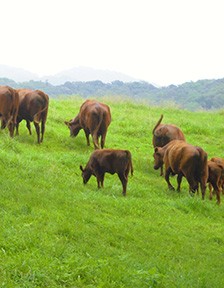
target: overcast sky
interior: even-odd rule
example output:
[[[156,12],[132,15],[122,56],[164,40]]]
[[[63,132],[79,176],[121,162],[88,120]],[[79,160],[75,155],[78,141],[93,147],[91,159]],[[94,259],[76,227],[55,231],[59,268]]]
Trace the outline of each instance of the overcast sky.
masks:
[[[62,70],[80,66],[111,70],[123,73],[141,80],[160,85],[178,84],[189,81],[196,81],[200,79],[215,79],[224,77],[224,18],[223,10],[224,1],[218,0],[100,0],[2,0],[0,6],[1,11],[0,20],[1,33],[0,56],[0,64],[23,68],[40,75],[54,74]]]

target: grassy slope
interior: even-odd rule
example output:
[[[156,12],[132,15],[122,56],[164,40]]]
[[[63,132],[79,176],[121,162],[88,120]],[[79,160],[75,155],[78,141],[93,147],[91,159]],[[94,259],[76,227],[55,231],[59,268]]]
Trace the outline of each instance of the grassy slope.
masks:
[[[79,98],[72,98],[68,100],[51,100],[45,138],[43,144],[37,146],[35,133],[30,137],[24,123],[20,124],[20,136],[10,140],[7,131],[0,131],[0,154],[1,176],[0,213],[2,221],[0,237],[0,279],[1,287],[224,287],[223,271],[224,249],[224,205],[216,206],[215,199],[209,201],[207,192],[205,201],[201,201],[201,196],[189,197],[186,180],[183,180],[181,193],[168,191],[165,181],[153,168],[151,132],[161,113],[165,114],[163,123],[173,123],[181,127],[189,143],[202,146],[208,153],[209,157],[216,156],[224,157],[223,150],[223,112],[211,113],[203,112],[193,113],[172,109],[151,107],[120,100],[116,103],[106,98],[104,102],[110,105],[113,119],[106,140],[106,147],[128,149],[133,153],[134,176],[129,178],[127,197],[123,198],[121,184],[116,175],[105,175],[105,189],[98,190],[94,176],[84,187],[80,174],[79,165],[85,165],[94,146],[87,147],[82,130],[76,139],[69,137],[69,130],[62,122],[75,116],[83,100]]]

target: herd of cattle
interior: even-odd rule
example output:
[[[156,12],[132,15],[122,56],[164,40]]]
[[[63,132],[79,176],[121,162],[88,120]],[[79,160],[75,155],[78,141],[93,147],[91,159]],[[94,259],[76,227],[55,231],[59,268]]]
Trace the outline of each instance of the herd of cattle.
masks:
[[[159,120],[153,130],[154,162],[154,169],[158,169],[161,168],[161,175],[163,175],[163,164],[165,167],[165,178],[169,189],[174,190],[174,188],[171,184],[169,178],[170,175],[177,175],[177,191],[180,191],[180,187],[183,175],[186,178],[189,185],[189,190],[194,193],[199,190],[199,183],[203,200],[205,196],[206,186],[208,182],[210,194],[209,198],[212,199],[213,193],[216,193],[217,203],[220,204],[220,194],[224,192],[224,158],[214,157],[209,160],[207,158],[207,153],[200,147],[191,145],[186,142],[184,134],[177,126],[169,124],[161,124],[163,116],[162,114]]]
[[[26,120],[28,130],[31,135],[30,122],[34,122],[35,127],[37,135],[37,142],[42,143],[45,130],[45,125],[47,117],[48,110],[49,98],[47,94],[40,90],[20,89],[14,89],[8,86],[0,86],[0,109],[1,125],[1,129],[8,127],[10,136],[13,137],[14,135],[14,131],[16,128],[16,134],[19,135],[19,124],[22,120]],[[41,123],[41,131],[40,128],[39,123]]]
[[[184,134],[179,127],[171,124],[161,124],[164,115],[162,115],[154,128],[152,140],[154,148],[154,169],[161,169],[160,175],[163,176],[163,164],[165,167],[165,178],[169,189],[175,190],[169,179],[169,175],[177,175],[177,191],[180,191],[181,181],[184,176],[189,184],[189,190],[194,193],[199,190],[199,184],[203,198],[204,200],[207,182],[209,184],[210,200],[215,192],[217,201],[220,205],[220,194],[224,192],[224,159],[216,157],[209,160],[207,158],[207,153],[200,147],[191,145],[186,142]],[[96,176],[98,188],[103,187],[105,173],[117,174],[122,184],[123,190],[122,192],[125,197],[127,187],[129,171],[133,174],[132,156],[129,150],[111,149],[104,149],[105,141],[108,128],[111,122],[111,114],[109,106],[94,100],[86,100],[81,106],[78,115],[69,121],[64,121],[70,130],[70,136],[77,136],[80,130],[84,130],[88,146],[90,143],[89,136],[91,135],[95,150],[91,155],[85,167],[80,166],[82,173],[83,183],[86,184],[92,175]],[[19,123],[23,120],[26,121],[29,132],[31,134],[30,122],[33,122],[36,130],[38,143],[42,143],[44,135],[49,103],[49,96],[40,90],[22,89],[14,89],[8,86],[0,86],[0,107],[1,129],[8,128],[10,136],[13,137],[15,128],[18,136]]]

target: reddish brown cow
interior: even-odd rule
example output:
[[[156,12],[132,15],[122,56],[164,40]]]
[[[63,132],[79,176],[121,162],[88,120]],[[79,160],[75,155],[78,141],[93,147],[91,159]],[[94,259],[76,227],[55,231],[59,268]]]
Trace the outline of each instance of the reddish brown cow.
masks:
[[[105,144],[105,140],[108,127],[111,122],[111,117],[110,108],[106,105],[97,101],[93,100],[86,100],[81,106],[78,115],[73,119],[69,121],[65,121],[65,124],[69,127],[70,131],[70,136],[77,136],[80,130],[82,129],[84,130],[87,142],[87,145],[90,145],[89,136],[91,133],[93,141],[95,150],[96,149],[100,148],[99,143],[99,138],[101,135],[101,148],[103,148]]]
[[[30,122],[34,122],[35,130],[36,128],[37,138],[37,142],[40,143],[43,141],[44,134],[45,130],[45,125],[47,117],[48,111],[49,102],[49,98],[47,94],[40,90],[20,89],[18,89],[19,99],[19,109],[18,113],[16,130],[18,136],[19,132],[19,124],[22,120],[26,120],[28,130],[31,135],[31,131]],[[39,123],[41,123],[41,130],[40,132],[40,127]]]
[[[12,138],[14,135],[14,130],[16,125],[16,121],[18,112],[19,104],[19,98],[18,94],[16,90],[8,86],[0,86],[0,111],[1,125],[1,129],[3,129],[6,127],[8,127],[10,135]]]
[[[154,149],[156,147],[162,147],[166,145],[168,143],[173,140],[181,140],[185,141],[185,137],[182,131],[177,126],[170,124],[161,124],[162,118],[163,120],[163,116],[162,114],[159,120],[154,128],[152,132],[153,136],[152,141]],[[163,173],[163,166],[161,166],[161,172],[160,174],[162,177]]]
[[[86,184],[92,175],[96,176],[98,188],[103,187],[104,181],[104,176],[106,172],[112,174],[117,173],[123,187],[123,195],[126,196],[126,191],[129,171],[131,170],[131,175],[133,175],[133,170],[132,159],[130,151],[126,150],[103,149],[101,150],[96,150],[92,153],[88,162],[84,169],[80,164],[80,168],[82,172],[83,183]]]
[[[212,161],[218,164],[219,165],[221,165],[224,169],[224,159],[219,157],[214,157],[210,159]],[[220,186],[222,190],[222,194],[224,194],[224,175],[222,178],[221,176],[220,182]]]
[[[209,197],[211,201],[212,199],[213,194],[212,192],[212,188],[213,188],[216,194],[217,202],[217,204],[220,204],[220,192],[222,188],[224,176],[224,167],[222,164],[209,160],[208,163],[208,181],[207,181],[209,184],[210,195]]]
[[[207,154],[202,148],[188,144],[184,141],[180,140],[173,140],[167,144],[163,147],[156,147],[154,151],[154,169],[159,169],[164,162],[165,166],[165,179],[168,185],[168,189],[174,190],[174,188],[171,184],[169,180],[170,174],[174,175],[177,174],[177,182],[178,184],[177,191],[180,191],[180,187],[183,175],[186,178],[189,184],[190,191],[194,193],[198,188],[198,184],[199,182],[202,194],[202,199],[204,199],[208,175]]]

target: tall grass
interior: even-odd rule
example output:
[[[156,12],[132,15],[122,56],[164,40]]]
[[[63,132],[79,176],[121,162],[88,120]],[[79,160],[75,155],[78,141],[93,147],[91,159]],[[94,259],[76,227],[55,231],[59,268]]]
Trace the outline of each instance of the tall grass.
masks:
[[[174,107],[151,107],[146,103],[135,103],[120,99],[116,102],[108,98],[102,100],[111,107],[112,120],[106,139],[106,148],[114,148],[129,149],[132,153],[134,169],[134,176],[128,179],[127,197],[123,197],[121,184],[117,176],[105,174],[105,188],[98,190],[96,180],[93,176],[87,185],[83,185],[79,165],[85,165],[93,149],[93,144],[87,148],[83,130],[76,138],[69,137],[69,130],[64,124],[64,120],[69,120],[77,114],[83,99],[75,97],[69,99],[51,100],[44,141],[41,145],[36,144],[36,135],[33,127],[33,135],[29,136],[23,121],[20,126],[20,135],[10,140],[7,130],[0,131],[0,156],[1,178],[0,209],[1,222],[0,245],[0,287],[210,287],[224,287],[223,271],[224,251],[224,207],[222,202],[219,207],[214,199],[210,202],[207,192],[205,201],[201,201],[201,195],[189,196],[188,186],[184,178],[181,193],[168,190],[165,181],[153,167],[152,129],[163,112],[165,123],[172,123],[181,127],[189,143],[202,146],[208,153],[209,157],[217,156],[224,157],[223,146],[223,112],[190,112],[178,110]],[[175,176],[171,181],[176,185]]]

